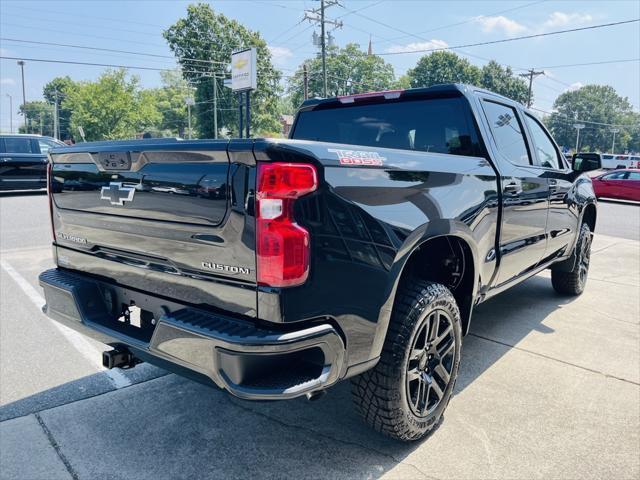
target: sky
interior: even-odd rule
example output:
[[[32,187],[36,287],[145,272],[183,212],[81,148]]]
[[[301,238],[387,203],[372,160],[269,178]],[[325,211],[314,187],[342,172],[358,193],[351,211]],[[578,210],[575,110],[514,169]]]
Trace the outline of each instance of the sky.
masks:
[[[185,15],[187,5],[193,1],[171,0],[39,0],[0,0],[0,56],[24,58],[26,101],[41,99],[43,86],[54,77],[68,75],[75,80],[94,80],[106,67],[38,62],[28,59],[42,59],[123,65],[161,69],[175,68],[176,64],[162,35],[163,30]],[[340,0],[340,4],[327,9],[327,18],[341,21],[344,26],[331,32],[340,47],[355,41],[366,51],[370,38],[374,52],[392,64],[397,76],[406,73],[424,53],[407,53],[415,50],[466,45],[640,18],[640,0],[570,1],[394,0]],[[491,59],[512,67],[517,74],[533,67],[546,73],[534,79],[535,108],[549,112],[556,97],[565,91],[589,84],[608,84],[629,99],[637,112],[640,107],[640,22],[616,26],[453,50],[479,67]],[[304,20],[304,11],[320,6],[318,0],[209,0],[209,4],[217,11],[260,33],[269,45],[275,65],[286,75],[292,74],[302,61],[315,55],[317,50],[312,43],[312,33],[320,30]],[[22,102],[21,70],[14,59],[0,59],[0,131],[7,132],[10,127],[9,94],[13,99],[13,130],[23,121],[16,111]],[[155,70],[130,69],[131,73],[139,76],[144,87],[160,86],[160,73]],[[17,42],[23,40],[132,51],[139,55]],[[633,61],[587,65],[578,64],[619,60]]]

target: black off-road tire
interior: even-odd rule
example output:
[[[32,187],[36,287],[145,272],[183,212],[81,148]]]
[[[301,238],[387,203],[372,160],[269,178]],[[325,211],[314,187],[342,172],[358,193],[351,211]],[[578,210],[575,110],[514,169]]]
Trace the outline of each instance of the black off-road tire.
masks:
[[[591,230],[587,224],[583,223],[580,230],[578,240],[575,247],[573,259],[573,268],[569,271],[561,269],[552,269],[551,274],[552,286],[558,293],[575,296],[582,294],[586,285],[590,260],[590,253],[592,238]]]
[[[462,338],[461,318],[458,306],[451,292],[443,285],[433,282],[417,280],[406,286],[398,295],[379,362],[374,368],[352,379],[352,395],[357,411],[368,424],[376,430],[397,440],[410,441],[421,439],[438,425],[451,397],[459,367]],[[424,338],[424,349],[419,347]]]

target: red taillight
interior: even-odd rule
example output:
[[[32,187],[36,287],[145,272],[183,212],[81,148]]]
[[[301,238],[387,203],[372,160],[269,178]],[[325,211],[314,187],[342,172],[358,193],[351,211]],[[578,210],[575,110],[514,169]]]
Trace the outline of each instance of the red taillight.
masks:
[[[293,216],[293,206],[296,199],[317,189],[317,174],[314,166],[307,164],[273,163],[258,164],[257,187],[257,239],[256,243],[257,263],[257,280],[259,284],[276,287],[283,287],[300,285],[307,279],[309,268],[310,245],[309,232],[295,223]]]
[[[56,238],[53,215],[53,207],[52,184],[52,173],[53,165],[50,159],[47,165],[47,190],[49,206],[50,214],[50,220],[51,230],[54,243]]]

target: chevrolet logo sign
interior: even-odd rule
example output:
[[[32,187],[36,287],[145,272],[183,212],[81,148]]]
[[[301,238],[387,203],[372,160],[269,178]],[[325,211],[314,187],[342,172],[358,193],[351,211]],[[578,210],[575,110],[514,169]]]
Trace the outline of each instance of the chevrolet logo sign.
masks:
[[[135,193],[135,189],[130,187],[123,187],[121,182],[111,182],[108,186],[102,187],[100,199],[103,200],[107,200],[113,205],[123,206],[125,201],[130,202],[132,201]]]
[[[241,69],[248,64],[248,60],[244,59],[239,59],[233,64],[233,68],[237,69]]]

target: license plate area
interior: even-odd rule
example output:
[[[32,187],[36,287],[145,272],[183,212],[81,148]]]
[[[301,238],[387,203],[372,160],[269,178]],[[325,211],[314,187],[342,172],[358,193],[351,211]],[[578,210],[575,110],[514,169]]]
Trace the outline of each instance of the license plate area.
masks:
[[[117,321],[129,326],[140,329],[149,328],[153,329],[156,323],[153,312],[148,310],[144,310],[135,304],[135,301],[131,301],[131,304],[122,304],[121,309],[121,313],[117,320]]]
[[[183,306],[134,290],[118,286],[100,283],[99,288],[102,299],[102,309],[103,314],[98,316],[100,322],[104,327],[145,343],[149,343],[159,320],[162,315],[183,308]]]

